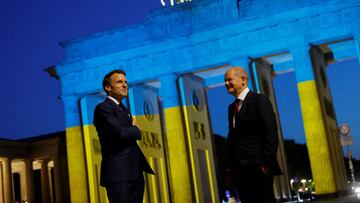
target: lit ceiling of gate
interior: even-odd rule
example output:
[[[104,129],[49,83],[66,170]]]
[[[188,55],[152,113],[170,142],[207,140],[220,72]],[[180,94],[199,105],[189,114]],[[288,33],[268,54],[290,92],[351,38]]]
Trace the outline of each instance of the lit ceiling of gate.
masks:
[[[332,63],[339,62],[345,60],[352,59],[357,57],[356,46],[356,45],[353,39],[344,39],[326,43],[327,44],[321,44],[319,45],[323,52],[327,54],[331,54],[333,55],[333,59],[334,60],[328,61]],[[293,62],[293,58],[292,54],[288,53],[281,53],[283,54],[279,54],[270,56],[261,57],[264,59],[269,62],[269,63],[274,65],[274,70],[276,75],[294,71],[296,66],[295,66]]]
[[[193,72],[193,74],[202,78],[205,80],[205,86],[208,88],[213,88],[218,86],[222,86],[224,83],[224,74],[230,67],[230,65],[228,63],[227,65],[219,66],[214,67],[196,72]],[[161,87],[161,83],[158,81],[149,81],[151,82],[146,82],[146,85],[148,85],[152,87],[159,88]]]
[[[220,86],[224,86],[224,76],[225,72],[232,66],[230,64],[226,64],[228,65],[220,66],[203,71],[195,72],[194,74],[204,79],[205,81],[205,87],[208,88],[215,88]]]
[[[356,43],[355,42],[353,39],[345,39],[347,40],[343,40],[330,43],[322,45],[320,45],[320,48],[326,53],[332,52],[334,56],[334,62],[339,62],[344,60],[353,59],[357,57]]]
[[[349,39],[345,40],[339,41],[319,45],[323,52],[327,54],[333,54],[333,60],[329,61],[332,62],[332,63],[350,59],[357,57],[356,49],[356,45],[354,41],[355,40]],[[289,53],[284,53],[286,54],[281,54],[273,56],[263,57],[263,58],[269,62],[269,63],[274,65],[274,70],[276,75],[294,71],[295,66],[293,63],[293,56]]]
[[[332,63],[355,58],[357,57],[356,45],[353,39],[343,39],[319,45],[322,50],[326,53],[332,53],[334,59],[331,61]],[[232,66],[228,63],[227,65],[219,66],[195,72],[194,74],[204,79],[206,88],[214,88],[224,86],[224,73]],[[266,56],[260,57],[265,60],[274,66],[275,75],[277,75],[295,71],[295,67],[293,60],[293,55],[287,51],[282,53],[274,54]],[[152,81],[145,84],[158,88],[161,86],[159,81]]]

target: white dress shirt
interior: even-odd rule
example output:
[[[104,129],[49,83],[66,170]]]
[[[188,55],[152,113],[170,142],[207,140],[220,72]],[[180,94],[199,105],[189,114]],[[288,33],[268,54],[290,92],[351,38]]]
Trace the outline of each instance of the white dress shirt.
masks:
[[[249,88],[248,87],[246,88],[240,93],[236,99],[240,99],[240,103],[239,110],[239,112],[242,106],[242,104],[245,98],[249,91]],[[233,119],[233,126],[235,129],[235,118],[236,114],[234,112]]]
[[[116,105],[119,105],[120,104],[116,99],[111,96],[107,96],[107,98],[108,98],[116,103]]]

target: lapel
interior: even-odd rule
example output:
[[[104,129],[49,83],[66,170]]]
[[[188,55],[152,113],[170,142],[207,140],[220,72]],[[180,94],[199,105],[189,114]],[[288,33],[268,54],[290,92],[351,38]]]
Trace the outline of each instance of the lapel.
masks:
[[[239,114],[240,116],[245,113],[253,97],[254,93],[250,91],[249,91],[246,96],[241,106],[241,108]]]
[[[241,108],[239,112],[236,116],[239,117],[243,116],[247,111],[249,104],[253,98],[254,94],[252,91],[249,91],[244,100],[242,104]],[[235,106],[235,102],[234,101],[233,108],[237,108]]]
[[[128,113],[129,112],[125,112],[127,111],[121,109],[115,102],[108,98],[107,97],[105,101],[113,108],[114,108],[117,114],[120,118],[125,120],[129,122],[130,124],[131,122],[131,118]]]

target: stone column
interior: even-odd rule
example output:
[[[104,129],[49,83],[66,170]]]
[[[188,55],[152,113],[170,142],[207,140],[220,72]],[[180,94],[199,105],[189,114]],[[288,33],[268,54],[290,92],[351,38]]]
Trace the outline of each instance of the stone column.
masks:
[[[42,196],[42,201],[45,202],[51,202],[50,191],[51,188],[50,187],[49,173],[48,168],[48,161],[46,160],[42,160],[41,165],[41,178]]]
[[[294,63],[296,67],[296,76],[301,108],[308,151],[309,155],[313,178],[316,184],[316,194],[327,194],[336,192],[335,180],[331,162],[324,120],[323,119],[321,106],[311,61],[311,58],[309,54],[310,48],[308,45],[300,45],[290,50],[291,54],[293,55]]]
[[[62,195],[63,191],[62,190],[62,184],[61,173],[61,169],[60,158],[58,157],[57,156],[54,160],[54,178],[55,184],[54,182],[55,190],[55,201],[56,203],[60,203],[63,202]]]
[[[12,174],[11,163],[11,159],[9,158],[2,158],[3,174],[3,179],[4,197],[4,201],[5,203],[9,202],[14,202],[14,196],[13,185]]]
[[[191,183],[191,178],[190,163],[188,159],[188,153],[186,143],[186,137],[183,126],[183,121],[181,113],[181,107],[179,103],[178,93],[176,84],[177,82],[177,77],[174,75],[165,75],[160,78],[161,85],[160,92],[162,99],[164,111],[165,125],[166,133],[168,158],[169,170],[169,174],[171,186],[172,196],[172,202],[176,203],[191,202],[193,201],[193,193]]]
[[[30,202],[34,202],[35,198],[34,193],[34,186],[33,171],[33,167],[32,160],[30,159],[25,159],[24,161],[25,165],[25,169],[26,187],[26,199]]]
[[[4,203],[4,192],[3,194],[4,188],[4,183],[3,179],[4,181],[3,174],[3,164],[1,160],[0,162],[0,201],[1,199],[0,203]]]
[[[84,140],[82,130],[80,116],[81,118],[79,103],[79,98],[75,96],[64,96],[63,99],[65,107],[66,131],[67,158],[68,162],[69,185],[70,189],[70,194],[71,202],[89,202],[87,175],[86,167],[85,150],[83,140]]]

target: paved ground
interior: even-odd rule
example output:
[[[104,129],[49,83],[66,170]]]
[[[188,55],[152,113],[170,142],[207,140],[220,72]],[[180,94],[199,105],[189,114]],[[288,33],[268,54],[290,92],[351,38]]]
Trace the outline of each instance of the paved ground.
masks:
[[[321,203],[360,203],[360,198],[358,198],[354,195],[350,195],[352,196],[348,196],[334,199],[323,200],[315,201],[312,202]]]
[[[337,198],[328,199],[312,201],[304,201],[304,203],[360,203],[360,198],[359,198],[355,195],[351,195],[349,196]],[[292,202],[287,202],[290,203],[296,203],[299,201],[294,201]]]

